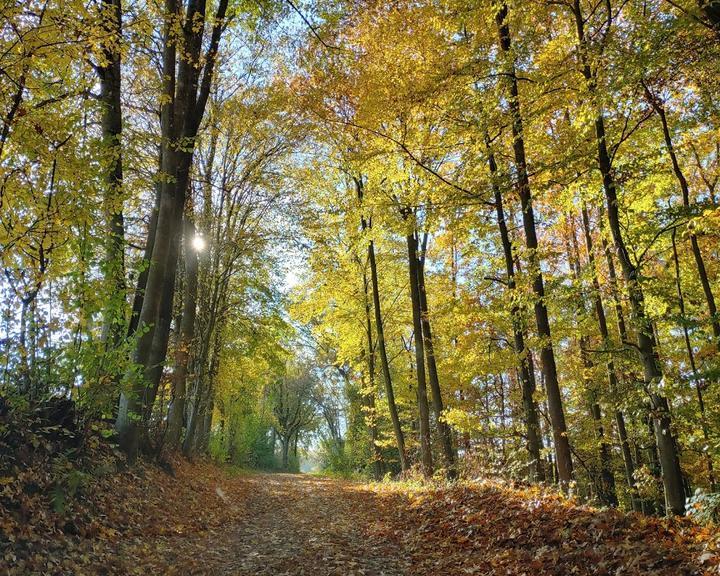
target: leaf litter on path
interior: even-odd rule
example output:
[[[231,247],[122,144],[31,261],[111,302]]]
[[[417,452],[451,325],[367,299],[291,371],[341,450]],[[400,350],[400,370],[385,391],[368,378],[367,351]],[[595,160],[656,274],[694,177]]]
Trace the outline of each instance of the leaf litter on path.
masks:
[[[174,462],[174,477],[147,463],[124,472],[99,478],[83,489],[62,516],[37,494],[18,510],[0,510],[0,574],[105,575],[163,574],[176,575],[292,576],[515,575],[683,576],[718,574],[718,536],[712,529],[698,527],[686,520],[667,521],[580,506],[535,488],[517,490],[495,483],[416,488],[394,483],[370,484],[291,474],[233,474],[208,462],[189,463],[180,459]]]

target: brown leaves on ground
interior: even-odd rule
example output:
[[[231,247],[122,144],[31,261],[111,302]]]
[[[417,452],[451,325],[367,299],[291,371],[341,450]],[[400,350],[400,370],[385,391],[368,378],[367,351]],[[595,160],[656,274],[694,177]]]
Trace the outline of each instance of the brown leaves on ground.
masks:
[[[32,496],[21,518],[19,508],[0,509],[1,547],[0,574],[112,574],[313,575],[524,575],[663,575],[718,574],[717,535],[683,520],[670,522],[578,506],[535,489],[516,490],[497,484],[463,484],[447,488],[414,488],[399,484],[365,484],[298,475],[269,474],[235,475],[204,461],[192,464],[180,459],[173,462],[174,476],[148,463],[129,470],[94,478],[82,488],[64,512],[53,512],[46,497]]]
[[[415,575],[455,574],[504,575],[595,575],[602,576],[655,575],[672,576],[720,573],[718,557],[718,535],[712,530],[698,527],[687,520],[668,521],[610,510],[601,510],[575,505],[554,494],[543,493],[539,488],[519,490],[495,483],[463,484],[448,488],[425,488],[409,494],[401,487],[389,487],[388,499],[394,502],[386,516],[401,519],[378,528],[410,554]]]

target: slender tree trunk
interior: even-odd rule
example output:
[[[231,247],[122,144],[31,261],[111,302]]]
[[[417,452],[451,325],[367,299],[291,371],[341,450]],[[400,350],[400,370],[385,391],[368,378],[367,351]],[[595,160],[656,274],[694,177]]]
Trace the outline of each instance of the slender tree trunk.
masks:
[[[395,398],[387,352],[384,331],[384,321],[382,316],[376,260],[373,240],[368,243],[368,255],[371,271],[371,283],[378,348],[380,354],[381,366],[385,385],[386,397],[393,427],[401,467],[402,471],[407,471],[409,467],[402,428]]]
[[[692,251],[695,261],[698,275],[706,301],[709,316],[716,348],[720,352],[720,319],[704,260],[699,245],[697,237],[693,230],[689,228],[689,234]],[[670,133],[665,109],[660,101],[650,90],[648,86],[643,84],[647,99],[660,118],[667,151],[672,163],[673,171],[681,190],[683,203],[683,207],[688,211],[690,210],[690,193],[688,183],[680,166]],[[720,5],[717,9],[720,13]]]
[[[631,259],[622,234],[616,185],[612,169],[612,164],[607,145],[603,111],[598,109],[594,122],[597,150],[597,164],[602,177],[607,206],[607,216],[616,251],[623,271],[634,321],[637,331],[637,346],[643,366],[646,391],[650,397],[654,431],[660,459],[667,512],[683,516],[685,509],[685,496],[677,446],[673,431],[667,398],[657,391],[658,384],[662,381],[663,375],[658,358],[656,338],[645,309],[644,294],[639,281],[637,268]],[[596,95],[595,77],[588,62],[588,48],[584,33],[584,22],[579,0],[574,0],[573,5],[582,72],[592,97]]]
[[[27,330],[28,321],[27,319],[29,306],[31,301],[24,297],[21,302],[20,326],[19,339],[19,344],[18,348],[20,359],[20,388],[24,395],[29,395],[31,386],[31,382],[27,336],[28,328]]]
[[[28,337],[29,341],[29,361],[28,372],[30,388],[29,391],[29,396],[32,401],[39,398],[42,390],[47,387],[41,384],[38,380],[37,367],[37,351],[38,346],[37,337],[38,333],[37,320],[37,298],[33,298],[30,304],[29,309]]]
[[[202,428],[198,440],[197,451],[203,454],[207,454],[209,450],[209,445],[212,432],[212,424],[215,406],[214,401],[214,378],[210,385],[208,391],[208,397],[204,407],[203,418],[201,422]]]
[[[509,234],[503,206],[503,199],[499,181],[498,170],[494,154],[490,146],[489,137],[486,133],[485,139],[499,232],[503,251],[506,269],[506,280],[512,306],[510,311],[513,329],[514,347],[519,364],[519,371],[527,441],[526,445],[530,460],[528,469],[530,481],[545,481],[545,472],[541,456],[542,440],[537,409],[537,404],[534,397],[536,386],[535,378],[530,351],[526,349],[524,332],[521,312],[516,291],[514,259],[512,245]]]
[[[373,456],[373,465],[374,475],[377,480],[382,479],[384,465],[383,467],[382,453],[378,444],[379,439],[375,401],[376,388],[375,379],[375,348],[373,340],[372,331],[371,306],[369,292],[369,284],[366,269],[363,269],[363,286],[366,326],[367,350],[366,355],[368,375],[368,382],[370,390],[362,394],[368,411],[367,420],[371,438],[371,448]]]
[[[631,494],[631,505],[633,510],[640,511],[640,503],[634,476],[635,469],[626,430],[624,414],[618,407],[618,380],[612,355],[608,353],[608,359],[606,363],[609,395],[614,408],[614,415],[624,463],[625,478]],[[608,349],[612,346],[603,302],[601,294],[594,254],[589,215],[586,205],[582,205],[582,217],[585,243],[592,280],[594,308],[599,330],[604,347]]]
[[[402,472],[407,471],[409,467],[402,428],[396,403],[387,353],[384,331],[384,323],[382,315],[376,259],[373,239],[368,241],[368,259],[370,264],[372,297],[377,337],[377,345],[380,356],[381,366],[385,385],[386,397],[392,423]],[[356,180],[357,191],[359,200],[362,201],[362,184],[361,180]],[[372,224],[363,218],[364,229],[370,229]]]
[[[103,106],[101,124],[104,146],[110,159],[105,172],[105,190],[103,202],[108,231],[105,243],[105,254],[104,271],[108,293],[104,312],[103,327],[103,338],[107,349],[112,350],[120,344],[125,332],[125,289],[124,228],[123,205],[124,196],[123,187],[122,142],[121,73],[122,14],[121,0],[103,0],[101,10],[103,26],[109,38],[103,50],[104,64],[98,68],[101,91],[100,100]],[[116,380],[120,375],[116,373],[111,376]]]
[[[433,465],[430,432],[429,406],[427,398],[427,391],[425,367],[424,336],[423,338],[418,280],[418,243],[414,230],[409,230],[406,237],[407,246],[409,277],[413,323],[415,338],[415,355],[417,386],[417,396],[419,416],[419,429],[421,449],[421,458],[423,473],[426,477],[431,477],[433,473]],[[408,211],[403,211],[405,220],[410,215]]]
[[[521,204],[526,244],[530,258],[529,267],[533,280],[532,284],[535,297],[534,309],[538,335],[542,341],[540,354],[555,448],[557,470],[561,488],[566,491],[573,480],[573,465],[561,393],[558,378],[548,313],[545,301],[544,283],[537,256],[538,245],[530,184],[528,174],[517,78],[511,52],[511,39],[509,26],[507,22],[507,6],[502,4],[496,16],[500,47],[507,61],[506,82],[508,94],[508,103],[511,111],[512,121],[513,149],[517,174],[517,183]]]
[[[427,236],[425,236],[422,248],[422,254],[418,259],[417,269],[418,273],[417,277],[423,339],[428,371],[428,376],[431,392],[432,404],[443,449],[447,477],[453,479],[457,477],[456,457],[450,428],[444,420],[443,412],[444,408],[435,356],[434,348],[425,283],[425,251]]]
[[[676,239],[676,230],[672,231],[672,243],[678,306],[680,313],[685,345],[691,370],[700,413],[701,428],[703,433],[704,445],[702,450],[706,463],[708,474],[708,478],[711,488],[715,491],[716,485],[712,457],[709,451],[710,447],[710,437],[705,408],[705,404],[702,391],[702,383],[696,365],[695,356],[691,342],[686,318],[684,294],[683,294],[680,271]]]
[[[222,341],[222,330],[220,325],[216,325],[208,337],[212,344],[206,348],[207,353],[200,357],[200,365],[196,377],[197,381],[195,399],[183,447],[183,453],[187,456],[206,450],[207,434],[213,409],[214,405],[213,386],[219,364]]]
[[[127,335],[129,337],[134,335],[138,327],[139,319],[144,300],[144,295],[147,283],[150,261],[151,261],[157,227],[158,218],[161,194],[159,182],[155,187],[155,200],[152,212],[150,218],[146,235],[146,242],[142,261],[143,265],[138,276],[134,293],[133,301]]]
[[[198,280],[198,255],[192,244],[195,233],[192,210],[190,207],[184,223],[185,286],[184,290],[182,318],[180,324],[180,332],[175,354],[175,364],[172,377],[173,393],[172,403],[168,418],[167,442],[171,448],[179,447],[182,432],[185,409],[187,378],[191,355],[191,348],[193,344],[197,304]]]
[[[605,433],[601,407],[598,400],[598,392],[592,377],[595,367],[589,352],[589,337],[582,333],[579,339],[580,347],[580,354],[583,366],[583,374],[584,386],[588,395],[591,416],[594,423],[598,451],[599,479],[596,483],[598,497],[603,504],[617,508],[618,503],[615,480],[612,470],[610,450]],[[581,281],[581,271],[580,258],[574,222],[570,231],[572,246],[572,251],[569,245],[567,247],[568,259],[571,265],[576,282],[582,291],[578,303],[578,325],[580,325],[582,318],[587,312],[585,303],[586,299]]]

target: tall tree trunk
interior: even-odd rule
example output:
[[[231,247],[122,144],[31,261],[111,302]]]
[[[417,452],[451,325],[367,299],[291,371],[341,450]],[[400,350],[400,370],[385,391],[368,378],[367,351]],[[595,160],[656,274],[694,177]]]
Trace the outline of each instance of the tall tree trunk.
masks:
[[[510,311],[513,330],[515,352],[519,363],[519,370],[526,434],[528,455],[530,460],[528,469],[530,481],[545,481],[545,472],[541,456],[542,440],[538,416],[537,405],[534,397],[536,386],[531,354],[526,347],[521,311],[518,303],[519,299],[516,293],[515,271],[512,244],[509,234],[503,206],[503,198],[499,182],[498,169],[493,151],[490,145],[489,137],[486,133],[485,138],[488,162],[494,197],[497,220],[506,268],[506,281],[512,306]]]
[[[171,239],[167,270],[163,284],[158,321],[155,328],[145,372],[145,386],[143,400],[143,425],[149,421],[153,410],[159,386],[166,364],[170,334],[173,318],[173,311],[177,271],[182,235],[182,218],[179,222],[175,222],[173,226],[173,234]]]
[[[676,230],[672,230],[672,244],[678,305],[688,359],[690,365],[700,413],[701,428],[703,433],[704,445],[702,450],[706,463],[708,474],[708,478],[711,488],[715,491],[716,485],[712,457],[709,451],[710,447],[710,437],[708,424],[705,409],[705,404],[702,391],[702,383],[696,365],[695,356],[691,342],[686,318],[684,294],[682,288],[679,262],[676,239]]]
[[[131,462],[136,458],[140,445],[141,425],[137,418],[144,416],[144,403],[148,363],[155,329],[159,319],[159,310],[173,230],[176,203],[172,187],[176,171],[176,155],[171,143],[175,141],[174,115],[176,64],[176,46],[173,38],[175,20],[179,15],[179,6],[177,0],[165,0],[165,9],[166,20],[164,34],[163,63],[163,81],[161,105],[161,168],[162,180],[155,229],[149,231],[146,245],[150,245],[150,233],[153,235],[152,250],[140,313],[137,317],[137,327],[143,331],[138,338],[133,358],[134,363],[143,367],[145,373],[135,377],[132,389],[122,393],[116,423],[119,444]]]
[[[281,448],[282,460],[281,462],[282,470],[287,472],[289,468],[289,458],[290,438],[285,437],[281,435]]]
[[[657,387],[664,378],[657,354],[657,344],[650,321],[646,314],[643,290],[639,282],[637,266],[632,262],[622,234],[616,185],[612,170],[612,164],[607,145],[603,111],[598,109],[594,122],[597,150],[597,163],[602,177],[607,206],[607,218],[617,254],[623,271],[634,321],[637,331],[637,347],[643,364],[645,387],[650,398],[654,432],[659,454],[667,512],[683,516],[685,509],[685,498],[678,450],[673,431],[667,398],[658,392]],[[588,48],[584,33],[584,22],[579,0],[574,0],[573,5],[582,72],[592,97],[596,94],[595,78],[588,61]]]
[[[368,413],[367,420],[371,438],[371,448],[373,456],[373,465],[374,475],[377,480],[382,479],[384,465],[383,467],[382,453],[378,443],[379,439],[375,401],[376,388],[375,377],[375,349],[372,332],[371,306],[369,292],[369,283],[365,267],[363,270],[363,287],[366,327],[367,349],[366,355],[368,375],[368,384],[370,389],[362,393]]]
[[[144,369],[140,377],[134,374],[132,388],[121,395],[116,426],[119,443],[131,462],[136,458],[140,446],[141,434],[152,408],[167,348],[178,251],[178,241],[194,150],[195,139],[207,104],[220,37],[225,25],[224,21],[228,0],[220,0],[206,54],[202,56],[206,0],[197,0],[189,3],[182,27],[183,41],[183,57],[176,63],[176,23],[181,20],[182,5],[176,0],[166,0],[163,63],[163,94],[161,110],[161,165],[162,178],[157,223],[154,235],[153,250],[138,325],[143,332],[137,340],[133,361]]]
[[[427,236],[425,236],[422,247],[422,254],[418,257],[417,272],[417,277],[422,330],[425,354],[428,369],[427,373],[430,386],[433,409],[435,415],[437,426],[443,449],[447,477],[453,479],[457,477],[456,457],[450,428],[444,419],[443,411],[444,409],[434,349],[434,343],[431,328],[425,283],[425,260]]]
[[[212,384],[220,350],[220,326],[216,326],[205,338],[212,344],[208,344],[198,357],[195,388],[195,395],[188,423],[186,435],[183,444],[183,452],[187,457],[201,450],[208,408],[211,404]]]
[[[210,384],[207,395],[207,400],[204,407],[203,416],[201,423],[201,431],[198,438],[196,451],[202,454],[207,454],[209,450],[210,439],[212,434],[212,425],[215,405],[214,400],[214,378]]]
[[[716,348],[720,352],[720,319],[704,260],[699,245],[697,237],[693,230],[689,227],[689,238],[696,265],[698,277],[700,281],[706,301],[709,316]],[[686,211],[690,212],[690,195],[688,183],[680,166],[669,129],[666,112],[660,100],[652,93],[647,85],[643,84],[646,97],[661,120],[665,144],[672,163],[673,171],[681,190],[683,205]],[[716,8],[720,11],[720,7]]]
[[[185,285],[184,290],[182,318],[180,324],[180,331],[175,353],[175,364],[172,377],[173,394],[172,403],[168,418],[167,441],[171,448],[179,447],[182,432],[185,408],[188,368],[191,360],[191,348],[193,344],[197,304],[198,280],[198,257],[196,249],[192,245],[196,231],[191,207],[189,207],[184,226]]]
[[[128,338],[136,333],[138,327],[140,314],[142,309],[152,255],[157,227],[161,193],[161,187],[159,183],[155,184],[155,199],[147,230],[145,247],[143,252],[142,267],[138,276],[135,287],[127,334]]]
[[[624,463],[625,478],[631,494],[631,504],[633,510],[640,511],[640,502],[634,477],[635,469],[627,434],[624,415],[618,406],[618,380],[612,355],[608,353],[608,359],[606,363],[609,396],[614,408],[614,415]],[[604,347],[609,350],[612,346],[598,278],[587,206],[583,203],[582,210],[582,218],[585,243],[592,281],[594,309],[599,331]]]
[[[103,337],[107,350],[112,350],[120,344],[125,332],[125,279],[123,193],[122,134],[121,81],[122,9],[120,0],[102,0],[101,15],[104,30],[109,37],[103,49],[104,64],[97,68],[100,81],[102,110],[101,126],[104,146],[109,158],[104,178],[106,187],[103,199],[103,205],[108,233],[105,242],[104,271],[108,293],[104,311],[103,328]],[[113,373],[113,381],[118,378],[120,374]]]
[[[580,349],[580,354],[583,366],[583,374],[584,386],[589,399],[590,413],[594,423],[598,451],[599,477],[596,483],[598,497],[604,505],[616,507],[618,503],[615,480],[612,470],[612,465],[609,445],[606,438],[601,408],[598,398],[599,394],[592,376],[595,367],[589,352],[590,344],[588,336],[582,333],[579,339]],[[581,291],[580,297],[578,301],[578,326],[582,321],[582,317],[587,313],[585,292],[581,279],[581,265],[575,226],[573,220],[570,232],[572,247],[567,246],[568,259],[573,271],[574,279]]]
[[[537,255],[538,245],[530,184],[528,174],[517,78],[511,50],[511,39],[509,26],[507,22],[507,6],[502,4],[496,16],[500,47],[508,61],[506,73],[507,96],[512,118],[513,151],[517,173],[517,185],[521,203],[524,233],[530,261],[529,265],[535,299],[534,309],[538,335],[542,341],[540,354],[555,448],[557,470],[561,488],[566,491],[573,480],[573,465],[561,393],[558,378],[547,307],[545,303],[544,282]]]
[[[402,472],[407,471],[409,467],[402,428],[396,403],[387,353],[384,331],[384,323],[382,315],[374,241],[370,239],[368,243],[368,259],[370,264],[372,297],[377,337],[377,345],[379,353],[389,411],[392,423]],[[363,187],[360,179],[355,180],[359,200],[362,202]],[[373,223],[362,218],[363,229],[370,229]]]
[[[425,365],[424,339],[422,329],[419,288],[418,283],[418,243],[413,224],[406,236],[411,303],[415,341],[415,355],[417,388],[416,392],[418,405],[421,458],[423,473],[426,477],[431,477],[433,473],[433,464],[430,431],[429,404],[428,405]],[[409,210],[404,210],[403,215],[406,221],[410,215]],[[405,222],[410,226],[410,222]]]

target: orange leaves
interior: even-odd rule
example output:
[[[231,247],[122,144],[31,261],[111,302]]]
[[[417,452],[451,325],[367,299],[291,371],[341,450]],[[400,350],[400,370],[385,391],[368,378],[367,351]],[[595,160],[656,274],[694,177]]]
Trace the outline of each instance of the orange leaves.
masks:
[[[661,575],[674,576],[717,572],[718,534],[699,528],[684,520],[668,521],[579,506],[554,494],[540,494],[538,489],[515,490],[499,484],[485,483],[460,485],[452,488],[428,488],[418,493],[403,496],[401,491],[383,491],[383,497],[393,499],[393,530],[385,533],[395,535],[396,542],[412,556],[413,574],[426,575],[443,574],[582,575]]]
[[[231,475],[207,462],[190,463],[173,459],[174,478],[153,465],[143,464],[125,472],[96,477],[78,493],[62,515],[54,513],[40,491],[31,497],[23,486],[40,471],[23,474],[13,510],[0,510],[0,529],[9,545],[0,549],[0,566],[10,574],[199,574],[348,576],[353,575],[419,576],[458,575],[564,576],[569,575],[620,576],[672,576],[717,574],[719,541],[717,532],[682,519],[669,521],[582,506],[536,487],[518,489],[490,482],[435,487],[409,483],[362,484],[298,475]],[[3,481],[3,490],[17,484]]]

